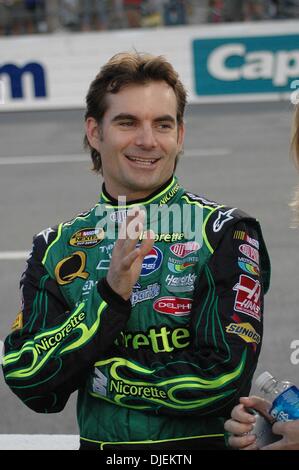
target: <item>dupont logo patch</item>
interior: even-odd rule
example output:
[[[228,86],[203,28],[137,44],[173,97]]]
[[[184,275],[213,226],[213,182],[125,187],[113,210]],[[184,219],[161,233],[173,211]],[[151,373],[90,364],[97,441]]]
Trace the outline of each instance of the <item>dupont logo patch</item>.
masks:
[[[170,247],[171,252],[176,256],[180,258],[184,258],[189,255],[196,252],[200,247],[199,243],[198,242],[190,241],[191,242],[182,243],[178,243],[171,246]]]
[[[239,250],[242,254],[250,259],[256,263],[259,264],[259,251],[255,248],[247,244],[243,244],[239,246]]]
[[[88,228],[84,228],[74,233],[69,241],[70,246],[78,247],[91,248],[101,243],[104,238],[105,234],[103,229]]]
[[[191,311],[192,305],[192,299],[187,298],[167,297],[163,297],[156,300],[154,304],[154,310],[159,313],[177,316],[182,316],[189,315]]]

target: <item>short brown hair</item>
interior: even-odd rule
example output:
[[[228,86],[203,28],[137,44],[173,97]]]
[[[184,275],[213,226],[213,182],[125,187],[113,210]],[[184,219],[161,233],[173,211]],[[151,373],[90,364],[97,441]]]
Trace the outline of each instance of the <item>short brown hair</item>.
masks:
[[[107,93],[117,94],[124,87],[131,84],[145,84],[151,81],[164,81],[173,88],[177,101],[177,121],[180,125],[183,121],[187,95],[186,91],[176,72],[171,64],[162,56],[154,56],[149,54],[133,53],[125,52],[114,55],[101,69],[99,73],[92,82],[89,88],[86,98],[85,122],[90,117],[94,118],[99,124],[108,108],[106,97]],[[84,148],[90,150],[93,166],[93,170],[97,173],[102,173],[102,167],[101,156],[97,150],[91,147],[85,133],[84,142]]]

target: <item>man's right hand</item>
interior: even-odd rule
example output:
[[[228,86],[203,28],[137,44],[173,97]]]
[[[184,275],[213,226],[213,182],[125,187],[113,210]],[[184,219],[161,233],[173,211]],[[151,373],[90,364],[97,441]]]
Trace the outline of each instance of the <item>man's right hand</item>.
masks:
[[[143,233],[144,225],[145,213],[138,208],[134,208],[134,215],[129,215],[123,223],[120,230],[119,237],[115,244],[112,254],[109,270],[107,276],[107,281],[110,286],[115,292],[126,300],[130,298],[134,286],[138,280],[142,269],[142,264],[145,256],[152,248],[154,244],[154,232],[150,230],[144,234],[144,238],[139,246],[136,247],[139,241],[139,237]]]

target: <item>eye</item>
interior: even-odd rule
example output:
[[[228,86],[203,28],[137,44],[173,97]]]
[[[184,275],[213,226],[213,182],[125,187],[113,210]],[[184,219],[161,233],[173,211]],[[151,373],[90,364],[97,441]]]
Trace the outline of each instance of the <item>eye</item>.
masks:
[[[121,121],[120,123],[119,121],[119,125],[122,127],[133,127],[134,123],[134,121]]]
[[[170,123],[159,123],[158,126],[159,129],[164,130],[172,129],[173,127],[174,126]]]

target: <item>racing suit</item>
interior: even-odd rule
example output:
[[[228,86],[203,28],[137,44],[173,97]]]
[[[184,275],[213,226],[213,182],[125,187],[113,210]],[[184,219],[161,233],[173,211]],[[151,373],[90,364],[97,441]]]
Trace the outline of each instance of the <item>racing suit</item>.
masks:
[[[118,206],[103,187],[99,203],[93,209],[53,228],[47,229],[34,237],[33,247],[20,283],[23,304],[10,334],[6,339],[3,367],[6,382],[28,407],[40,413],[55,413],[63,409],[71,393],[78,390],[77,412],[82,448],[109,449],[113,448],[132,449],[225,449],[223,423],[240,396],[248,394],[261,347],[263,316],[263,297],[269,286],[270,263],[258,221],[237,209],[224,206],[187,192],[174,177],[137,205],[145,208],[147,216],[146,229],[156,223],[154,246],[144,259],[140,276],[130,299],[125,300],[112,290],[106,279],[113,248],[121,222],[126,218],[128,209],[135,206],[137,202]],[[163,227],[163,222],[170,213],[171,227]],[[195,230],[189,230],[195,219]]]

